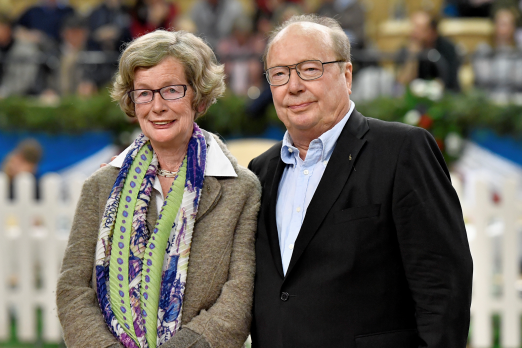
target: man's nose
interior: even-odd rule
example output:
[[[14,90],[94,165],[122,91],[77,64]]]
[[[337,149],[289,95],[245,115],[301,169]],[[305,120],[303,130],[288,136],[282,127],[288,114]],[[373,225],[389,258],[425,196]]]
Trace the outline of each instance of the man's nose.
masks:
[[[304,88],[303,80],[302,80],[298,74],[297,70],[294,66],[294,68],[290,68],[289,83],[288,81],[289,92],[294,94],[297,93],[301,92]]]

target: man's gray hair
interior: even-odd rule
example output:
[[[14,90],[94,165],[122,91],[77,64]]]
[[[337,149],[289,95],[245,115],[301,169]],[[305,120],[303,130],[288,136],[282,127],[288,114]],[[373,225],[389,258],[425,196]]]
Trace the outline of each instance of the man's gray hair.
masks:
[[[175,58],[183,65],[187,82],[194,91],[194,98],[192,102],[192,108],[196,111],[195,118],[204,114],[208,109],[225,91],[225,81],[224,66],[218,63],[215,55],[211,48],[201,39],[190,33],[183,31],[175,31],[157,30],[140,37],[129,43],[121,55],[119,62],[119,69],[116,74],[111,93],[112,98],[119,103],[121,109],[130,117],[135,117],[135,110],[134,105],[127,93],[134,89],[134,82],[136,69],[154,67],[169,57]],[[202,104],[203,110],[198,110]]]
[[[347,62],[351,62],[350,49],[350,44],[349,39],[338,22],[334,19],[328,17],[318,16],[314,14],[293,16],[279,26],[270,34],[265,52],[263,56],[264,67],[267,68],[267,56],[273,41],[280,32],[289,26],[296,23],[315,23],[327,27],[329,30],[330,36],[332,43],[332,48],[336,55],[336,60],[343,60]]]

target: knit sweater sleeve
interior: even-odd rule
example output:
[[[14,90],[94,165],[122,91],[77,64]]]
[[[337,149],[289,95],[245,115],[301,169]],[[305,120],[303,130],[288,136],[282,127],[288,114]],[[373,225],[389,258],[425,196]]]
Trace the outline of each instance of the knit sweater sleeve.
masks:
[[[99,209],[100,179],[109,170],[101,170],[85,181],[77,207],[70,235],[64,257],[58,282],[56,295],[58,315],[63,329],[64,340],[68,348],[85,348],[89,347],[106,348],[114,348],[123,347],[110,332],[99,309],[96,292],[91,285],[92,276],[99,225],[100,213]]]

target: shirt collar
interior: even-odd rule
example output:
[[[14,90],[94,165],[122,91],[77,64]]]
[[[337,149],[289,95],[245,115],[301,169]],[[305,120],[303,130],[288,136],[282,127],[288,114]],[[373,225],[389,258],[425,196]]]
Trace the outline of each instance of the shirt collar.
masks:
[[[339,137],[355,107],[355,103],[350,100],[350,109],[340,122],[339,122],[332,128],[324,133],[316,139],[311,142],[311,147],[315,143],[322,147],[322,158],[318,160],[326,161],[330,158]],[[295,165],[300,151],[295,147],[288,131],[286,131],[283,138],[283,142],[281,150],[281,158],[284,163]]]
[[[204,140],[207,140],[207,155],[205,169],[205,176],[224,177],[237,177],[237,174],[232,165],[232,164],[225,154],[213,136],[210,136]],[[120,169],[126,156],[132,145],[128,147],[113,160],[108,164]]]

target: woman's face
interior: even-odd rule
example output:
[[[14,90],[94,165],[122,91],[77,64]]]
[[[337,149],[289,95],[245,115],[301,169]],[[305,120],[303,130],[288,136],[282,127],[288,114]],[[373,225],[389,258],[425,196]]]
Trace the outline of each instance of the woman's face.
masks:
[[[194,96],[194,92],[187,82],[185,75],[183,66],[178,60],[169,57],[165,59],[156,66],[149,68],[138,68],[135,73],[134,89],[150,89],[154,90],[173,85],[187,85],[187,89],[184,97],[174,100],[164,100],[159,93],[154,93],[154,97],[151,102],[142,104],[135,104],[135,112],[142,131],[150,140],[154,147],[174,147],[185,146],[189,141],[193,131],[193,124],[196,112],[192,108],[192,101]]]

